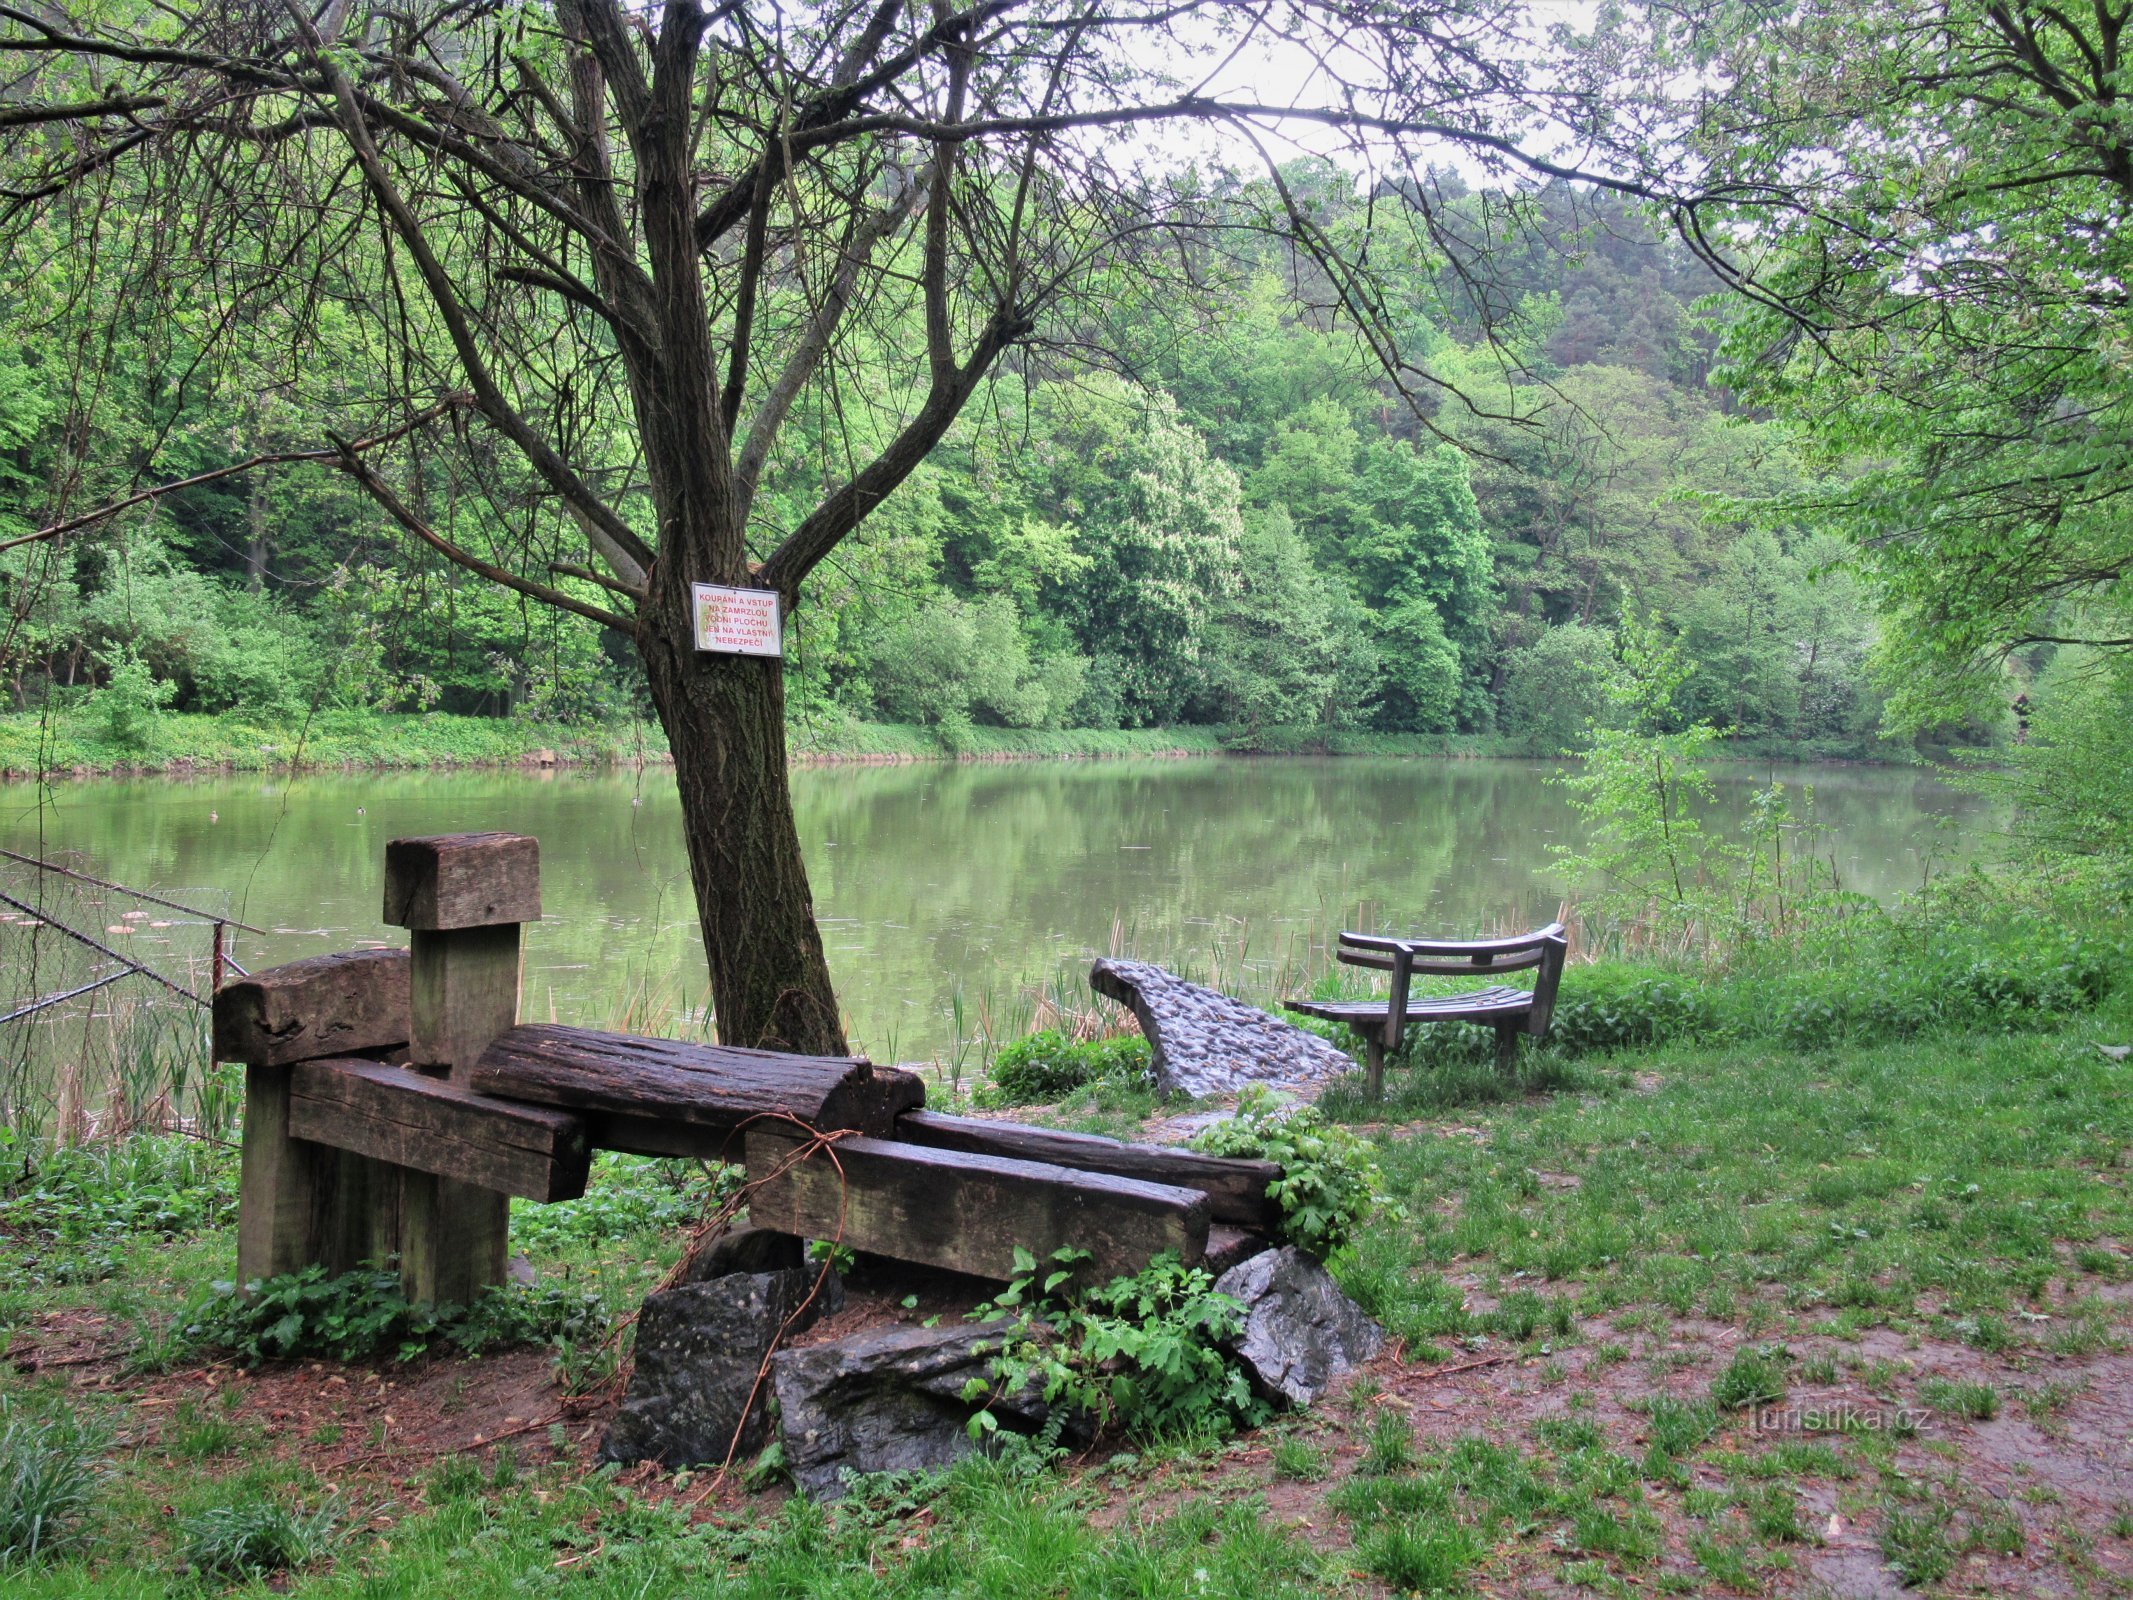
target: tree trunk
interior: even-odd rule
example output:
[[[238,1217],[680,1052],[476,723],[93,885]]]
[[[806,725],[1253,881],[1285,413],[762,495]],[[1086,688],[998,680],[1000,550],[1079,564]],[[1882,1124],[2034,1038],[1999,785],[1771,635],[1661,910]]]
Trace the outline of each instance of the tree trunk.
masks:
[[[820,937],[791,802],[781,661],[695,652],[686,584],[656,581],[638,643],[653,700],[673,752],[685,841],[711,975],[718,1037],[725,1044],[820,1054],[844,1054],[846,1042]]]

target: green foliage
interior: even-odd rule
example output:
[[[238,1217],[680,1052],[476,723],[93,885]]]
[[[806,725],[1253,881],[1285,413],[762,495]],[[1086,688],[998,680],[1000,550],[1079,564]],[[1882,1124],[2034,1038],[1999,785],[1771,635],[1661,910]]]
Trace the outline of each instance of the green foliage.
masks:
[[[1280,1164],[1284,1174],[1267,1191],[1283,1211],[1282,1238],[1322,1258],[1328,1257],[1348,1242],[1366,1218],[1385,1215],[1390,1205],[1370,1146],[1350,1131],[1327,1120],[1315,1107],[1279,1105],[1267,1090],[1254,1087],[1240,1096],[1235,1115],[1212,1125],[1195,1137],[1192,1147],[1210,1154],[1266,1159]]]
[[[2117,12],[1955,0],[1923,34],[1906,7],[1877,0],[1810,0],[1776,29],[1750,10],[1642,14],[1601,49],[1629,48],[1640,90],[1696,61],[1685,124],[1717,239],[1749,226],[1759,242],[1726,333],[1720,379],[1749,406],[1772,409],[1828,470],[1760,506],[1771,517],[1808,517],[1846,536],[1888,616],[1880,637],[1899,719],[1909,724],[1968,713],[1995,685],[2001,656],[2033,635],[2120,638],[2133,550],[2124,505],[2133,484],[2133,390],[2123,381],[2124,294],[2133,245],[2116,221],[2133,192],[2120,90],[2109,62],[2122,24]]]
[[[1584,746],[1593,727],[1609,720],[1611,702],[1606,690],[1615,668],[1613,641],[1604,630],[1573,622],[1545,629],[1530,643],[1511,651],[1506,658],[1497,726],[1529,754],[1561,755]]]
[[[1994,753],[1993,762],[1972,774],[1975,785],[2013,804],[2013,829],[2029,866],[2063,874],[2074,863],[2087,870],[2099,900],[2120,895],[2133,861],[2133,659],[2085,650],[2059,651],[2032,685],[2033,723],[2028,743]]]
[[[469,1307],[409,1302],[401,1290],[398,1272],[361,1269],[333,1277],[315,1265],[291,1274],[254,1282],[241,1293],[235,1284],[221,1284],[187,1310],[186,1332],[196,1344],[228,1350],[247,1364],[316,1354],[345,1362],[387,1356],[409,1361],[441,1341],[470,1354],[496,1346],[584,1338],[603,1329],[606,1314],[598,1297],[553,1286],[529,1289],[516,1285],[487,1289]]]
[[[26,1141],[8,1151],[10,1175],[0,1186],[0,1231],[21,1235],[43,1235],[70,1246],[142,1236],[173,1237],[189,1235],[233,1221],[236,1209],[234,1152],[193,1139],[138,1134],[127,1138],[68,1145]]]
[[[120,751],[137,754],[150,750],[161,712],[175,696],[174,686],[157,680],[142,657],[130,645],[120,649],[111,660],[106,684],[94,697],[94,712],[101,718],[106,739]]]
[[[63,1552],[79,1535],[96,1502],[104,1474],[101,1458],[107,1442],[101,1430],[70,1410],[49,1415],[33,1414],[5,1395],[0,1395],[0,1569],[41,1561]]]
[[[255,1580],[308,1567],[329,1555],[343,1535],[341,1508],[331,1498],[309,1512],[262,1492],[230,1505],[214,1507],[181,1520],[178,1530],[185,1564],[192,1571],[230,1581]]]
[[[990,1083],[979,1088],[973,1098],[982,1106],[1007,1106],[1055,1102],[1085,1085],[1109,1081],[1144,1088],[1151,1080],[1151,1049],[1140,1035],[1123,1035],[1091,1040],[1075,1040],[1052,1028],[1008,1043],[993,1058]]]
[[[1711,1037],[1718,1031],[1717,1010],[1702,981],[1694,976],[1651,976],[1647,968],[1622,964],[1573,968],[1562,980],[1547,1039],[1553,1047],[1574,1055],[1631,1047],[1641,1049],[1665,1043]]]
[[[1745,939],[1788,936],[1808,915],[1844,903],[1816,852],[1811,790],[1805,816],[1795,816],[1783,786],[1774,783],[1751,798],[1751,821],[1736,835],[1709,826],[1715,793],[1707,770],[1719,733],[1708,721],[1681,726],[1680,695],[1697,671],[1679,639],[1668,639],[1656,621],[1625,615],[1619,630],[1620,669],[1606,687],[1619,723],[1594,727],[1582,767],[1560,779],[1586,825],[1589,840],[1582,849],[1556,845],[1550,849],[1590,902],[1589,920],[1606,921],[1631,945],[1675,954],[1727,951]]]
[[[710,1215],[741,1181],[739,1167],[720,1166],[710,1173],[692,1165],[602,1151],[595,1159],[585,1193],[577,1199],[557,1203],[514,1202],[510,1237],[515,1248],[528,1252],[552,1252],[569,1246],[593,1244],[640,1234],[679,1234]]]
[[[990,1348],[991,1383],[975,1378],[963,1396],[973,1402],[1034,1391],[1051,1409],[1055,1422],[1077,1412],[1138,1434],[1159,1435],[1258,1422],[1266,1413],[1242,1371],[1219,1347],[1242,1328],[1243,1307],[1213,1290],[1213,1278],[1203,1269],[1185,1267],[1167,1252],[1138,1274],[1098,1286],[1078,1287],[1075,1269],[1088,1252],[1062,1248],[1043,1266],[1017,1246],[1017,1276],[993,1301],[971,1312],[974,1321],[1001,1323],[998,1346]],[[969,1425],[974,1438],[996,1433],[998,1420],[987,1404],[974,1413]]]

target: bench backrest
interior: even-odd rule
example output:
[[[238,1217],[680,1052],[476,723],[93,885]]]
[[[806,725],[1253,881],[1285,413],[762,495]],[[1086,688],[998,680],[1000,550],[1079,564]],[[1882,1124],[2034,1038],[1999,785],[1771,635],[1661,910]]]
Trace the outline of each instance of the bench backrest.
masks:
[[[1535,969],[1534,1002],[1525,1030],[1535,1036],[1546,1032],[1567,954],[1567,938],[1562,924],[1555,922],[1533,932],[1504,939],[1477,941],[1430,940],[1346,932],[1341,933],[1336,954],[1341,963],[1393,973],[1395,982],[1395,1012],[1404,1007],[1408,979],[1415,974],[1455,976],[1493,976]]]

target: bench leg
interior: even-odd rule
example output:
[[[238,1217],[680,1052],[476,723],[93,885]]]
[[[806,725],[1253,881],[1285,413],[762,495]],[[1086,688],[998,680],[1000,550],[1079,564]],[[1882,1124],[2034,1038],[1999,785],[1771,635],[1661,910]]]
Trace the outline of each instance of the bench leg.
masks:
[[[1498,1024],[1496,1028],[1497,1039],[1496,1052],[1496,1064],[1500,1072],[1509,1073],[1515,1071],[1518,1057],[1520,1030],[1517,1026]]]
[[[1373,1102],[1382,1098],[1383,1081],[1384,1045],[1381,1039],[1374,1035],[1365,1035],[1367,1077],[1367,1094]]]

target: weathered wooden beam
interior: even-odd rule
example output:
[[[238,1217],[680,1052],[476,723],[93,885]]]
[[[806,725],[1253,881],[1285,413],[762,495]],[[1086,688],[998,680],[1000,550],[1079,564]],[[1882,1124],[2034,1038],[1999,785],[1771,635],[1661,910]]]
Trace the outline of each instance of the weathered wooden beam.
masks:
[[[898,1117],[895,1137],[918,1145],[1053,1164],[1199,1190],[1209,1198],[1211,1220],[1262,1232],[1277,1231],[1282,1217],[1280,1206],[1267,1195],[1268,1186],[1282,1178],[1282,1167],[1271,1161],[1213,1156],[1173,1147],[1126,1143],[1099,1136],[920,1110]]]
[[[492,1099],[406,1069],[356,1059],[301,1063],[290,1069],[290,1136],[428,1173],[451,1177],[483,1189],[545,1202],[576,1198],[585,1192],[591,1150],[583,1120],[562,1112]]]
[[[405,950],[377,950],[328,955],[289,963],[227,984],[214,996],[212,1038],[214,1059],[246,1063],[238,1237],[238,1272],[241,1285],[318,1264],[335,1273],[399,1253],[401,1221],[397,1176],[360,1156],[299,1141],[289,1133],[289,1075],[293,1063],[314,1057],[403,1046],[410,1033],[410,958]]]
[[[541,915],[538,842],[531,837],[497,832],[476,832],[390,840],[386,848],[383,921],[393,925],[430,932],[492,927],[538,921]]]
[[[1014,1276],[1017,1245],[1043,1263],[1065,1246],[1091,1253],[1079,1273],[1094,1282],[1137,1272],[1165,1250],[1194,1265],[1204,1257],[1209,1227],[1207,1197],[1197,1190],[1037,1163],[867,1138],[843,1139],[799,1161],[804,1143],[766,1123],[744,1134],[752,1223],[900,1259],[1002,1281]]]
[[[527,1025],[497,1036],[476,1064],[471,1083],[478,1092],[645,1123],[729,1131],[756,1117],[783,1113],[824,1131],[855,1129],[871,1135],[891,1134],[897,1115],[923,1105],[924,1086],[915,1074],[876,1068],[861,1058],[799,1056],[759,1050],[637,1037],[555,1025]]]
[[[522,961],[520,924],[540,917],[538,841],[528,837],[498,833],[470,833],[392,840],[386,848],[385,920],[411,929],[410,1057],[417,1066],[438,1068],[453,1084],[466,1088],[479,1053],[517,1021]],[[410,1170],[402,1177],[405,1223],[401,1260],[403,1283],[411,1300],[465,1302],[483,1287],[503,1281],[507,1259],[508,1196],[460,1176]]]
[[[258,1067],[276,1067],[300,1060],[357,1053],[404,1044],[410,1037],[411,964],[408,951],[386,949],[324,955],[282,965],[224,985],[213,997],[213,1058]]]

